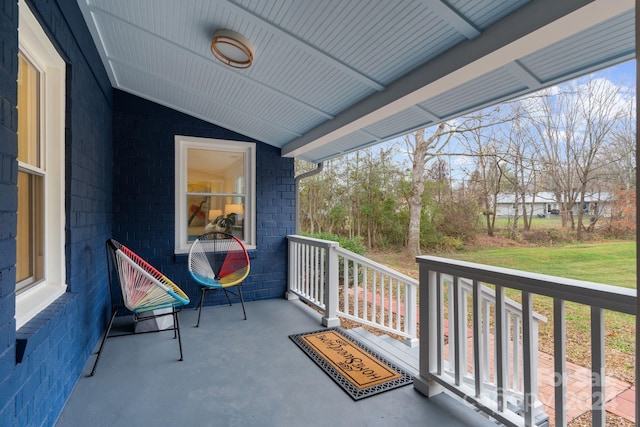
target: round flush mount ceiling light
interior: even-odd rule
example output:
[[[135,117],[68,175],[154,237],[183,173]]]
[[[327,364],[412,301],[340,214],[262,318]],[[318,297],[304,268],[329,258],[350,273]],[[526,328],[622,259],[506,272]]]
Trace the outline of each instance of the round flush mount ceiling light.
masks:
[[[226,65],[236,68],[242,69],[250,67],[253,61],[254,51],[253,46],[247,38],[236,32],[229,30],[218,30],[215,33],[211,43],[211,51],[214,57]]]

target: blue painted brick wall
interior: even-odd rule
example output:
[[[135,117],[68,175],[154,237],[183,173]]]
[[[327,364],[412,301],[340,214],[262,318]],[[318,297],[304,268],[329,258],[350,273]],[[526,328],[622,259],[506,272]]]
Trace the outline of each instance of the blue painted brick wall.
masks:
[[[120,91],[114,90],[114,238],[134,250],[178,284],[190,297],[194,306],[198,301],[199,289],[189,276],[185,256],[174,256],[174,203],[175,191],[174,138],[176,134],[221,139],[256,142],[257,208],[257,249],[251,252],[251,274],[242,286],[246,301],[282,297],[286,290],[287,249],[285,236],[295,232],[295,197],[293,160],[281,157],[278,149],[173,110]]]
[[[16,105],[17,95],[18,9],[16,0],[0,0],[0,426],[53,425],[106,325],[109,312],[109,305],[104,250],[104,242],[111,235],[112,211],[112,88],[76,3],[72,0],[27,1],[32,10],[68,65],[65,156],[66,273],[69,292],[16,332],[15,327],[15,253],[17,182],[17,118]],[[17,339],[26,344],[23,362],[16,363]]]

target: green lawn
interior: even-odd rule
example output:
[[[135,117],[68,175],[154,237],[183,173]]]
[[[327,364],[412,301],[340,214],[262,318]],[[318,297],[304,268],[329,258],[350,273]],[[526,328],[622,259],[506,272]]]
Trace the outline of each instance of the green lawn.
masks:
[[[636,243],[631,241],[613,241],[609,242],[571,244],[554,247],[512,247],[484,248],[478,251],[458,252],[447,254],[449,258],[556,276],[632,288],[636,288]]]
[[[601,241],[594,243],[581,243],[544,247],[524,246],[484,247],[474,250],[433,254],[437,256],[550,275],[632,288],[636,288],[636,241]],[[629,382],[633,382],[635,361],[635,316],[605,311],[605,338],[608,375],[613,375]],[[590,366],[590,310],[588,306],[567,302],[565,315],[566,321],[567,356],[569,361],[588,367]],[[533,299],[534,310],[548,318],[548,322],[539,325],[539,348],[549,354],[553,354],[553,303],[551,298],[536,295]],[[411,276],[417,278],[417,266],[412,258],[401,252],[388,251],[376,253],[367,252],[366,256]],[[516,301],[522,301],[520,292],[513,290],[507,290],[505,295]]]
[[[535,216],[532,218],[531,229],[534,230],[545,230],[550,229],[561,228],[562,224],[561,216],[554,215],[549,217],[539,218]],[[507,229],[513,226],[513,219],[505,217],[497,217],[494,225],[496,230],[503,229]],[[524,224],[522,218],[519,218],[518,223],[520,230]]]
[[[636,288],[636,243],[631,241],[606,242],[571,244],[554,247],[515,247],[485,248],[475,251],[449,253],[446,257],[472,262],[563,277],[631,288]],[[605,311],[605,320],[607,371],[617,377],[632,382],[634,377],[635,357],[634,353],[635,333],[635,316],[616,312]],[[567,349],[568,360],[583,366],[590,366],[590,353],[589,349],[590,333],[589,327],[590,317],[589,307],[573,303],[566,303]],[[548,323],[540,325],[539,336],[540,349],[550,354],[553,352],[553,306],[551,298],[534,296],[534,310],[544,315],[549,319]],[[517,301],[521,300],[519,291],[507,290],[507,296]]]

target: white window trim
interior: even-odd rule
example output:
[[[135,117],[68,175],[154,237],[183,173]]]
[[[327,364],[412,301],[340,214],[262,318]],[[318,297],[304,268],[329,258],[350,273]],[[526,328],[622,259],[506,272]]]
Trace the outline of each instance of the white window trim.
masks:
[[[44,163],[47,176],[45,184],[44,247],[45,254],[44,281],[16,295],[16,329],[20,328],[59,297],[66,292],[65,249],[65,213],[64,209],[65,193],[64,156],[65,146],[64,142],[65,106],[65,75],[66,65],[24,1],[19,0],[19,50],[42,71],[43,83],[41,87],[44,103],[40,108],[43,113],[42,140],[44,147]]]
[[[176,135],[175,142],[175,254],[181,254],[188,253],[190,246],[188,242],[187,230],[182,225],[187,223],[187,210],[185,192],[187,185],[187,150],[191,148],[195,149],[214,150],[245,153],[246,157],[244,175],[246,180],[245,217],[245,226],[248,227],[247,233],[248,241],[243,242],[248,249],[256,249],[256,147],[256,143]]]

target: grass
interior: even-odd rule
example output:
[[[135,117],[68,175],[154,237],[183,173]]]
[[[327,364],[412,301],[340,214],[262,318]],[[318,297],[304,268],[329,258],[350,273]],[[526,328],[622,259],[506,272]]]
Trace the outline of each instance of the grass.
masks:
[[[562,227],[562,220],[560,216],[552,216],[543,218],[533,217],[531,223],[531,230],[544,230],[552,228],[558,228],[558,229]],[[513,219],[505,217],[498,217],[495,221],[494,226],[496,230],[501,229],[508,229],[512,227],[513,223]],[[520,229],[523,224],[522,218],[520,218],[518,223]]]
[[[636,241],[602,241],[604,242],[571,244],[549,247],[517,246],[483,247],[476,249],[436,255],[449,258],[513,269],[631,288],[636,288]],[[605,311],[605,334],[607,373],[629,382],[634,382],[635,316],[615,312]],[[579,365],[589,367],[591,362],[590,343],[590,307],[574,303],[567,303],[565,308],[567,349],[568,360]],[[535,295],[533,301],[534,310],[548,318],[548,322],[539,326],[539,349],[553,355],[553,304],[550,298]],[[400,253],[390,253],[367,253],[366,256],[371,258],[413,277],[417,277],[417,266],[414,260]],[[517,302],[521,301],[520,291],[507,290],[506,295]]]
[[[636,241],[606,241],[604,242],[571,244],[555,247],[509,247],[489,248],[473,251],[448,254],[450,258],[568,278],[631,288],[636,288]],[[620,379],[634,382],[635,316],[617,312],[605,311],[605,331],[606,357],[609,362],[607,369]],[[590,366],[590,318],[590,310],[588,306],[568,302],[565,307],[567,334],[567,355],[569,360],[583,366]],[[540,350],[553,354],[553,304],[551,298],[534,296],[534,310],[546,316],[550,320],[545,324],[540,325]],[[520,292],[508,290],[505,294],[510,298],[520,302]]]
[[[556,247],[507,247],[489,248],[473,251],[449,253],[445,257],[472,262],[562,277],[632,288],[636,288],[636,243],[628,241],[606,241],[608,242],[572,244]]]

